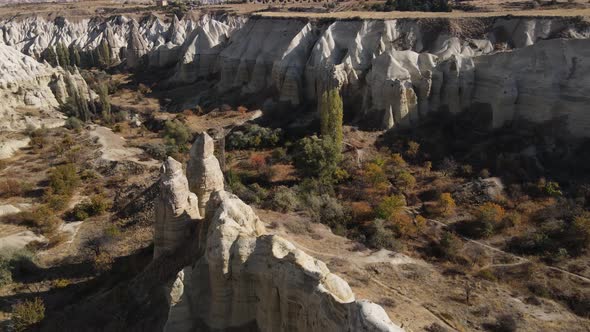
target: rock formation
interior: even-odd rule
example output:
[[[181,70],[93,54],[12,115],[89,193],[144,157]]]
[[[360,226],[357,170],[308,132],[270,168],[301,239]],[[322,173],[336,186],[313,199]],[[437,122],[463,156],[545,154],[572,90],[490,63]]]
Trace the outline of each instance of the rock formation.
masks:
[[[206,133],[202,133],[197,137],[190,150],[190,158],[187,167],[187,176],[190,190],[197,195],[199,202],[199,211],[203,216],[211,193],[224,189],[224,179],[219,162],[214,155],[214,143],[212,138]]]
[[[375,127],[388,128],[415,124],[429,112],[444,109],[454,112],[468,110],[491,115],[491,126],[497,127],[519,118],[539,122],[561,118],[573,135],[590,136],[590,119],[585,114],[588,92],[587,72],[590,66],[583,60],[588,55],[590,27],[569,18],[535,18],[531,17],[422,20],[418,19],[318,21],[300,19],[250,18],[228,15],[206,15],[195,21],[173,19],[169,24],[151,15],[138,21],[120,16],[103,19],[80,20],[75,22],[60,18],[50,21],[37,17],[0,21],[1,41],[27,54],[37,56],[49,46],[59,43],[76,46],[84,50],[93,50],[105,39],[116,60],[126,60],[128,66],[134,68],[145,58],[147,66],[171,68],[168,84],[185,84],[204,79],[213,80],[219,93],[237,92],[252,95],[273,90],[275,99],[295,105],[314,104],[317,97],[328,86],[340,87],[344,104],[357,111],[355,120]]]
[[[172,253],[176,246],[189,241],[196,242],[194,253],[196,262],[180,271],[175,281],[171,281],[168,287],[170,309],[165,331],[217,330],[309,331],[404,331],[393,324],[381,307],[368,301],[357,300],[346,282],[330,272],[324,263],[311,257],[281,237],[265,234],[265,227],[251,208],[236,196],[224,191],[222,186],[223,178],[211,180],[219,169],[218,163],[213,154],[213,142],[207,134],[201,134],[193,146],[189,166],[191,182],[199,184],[196,188],[198,198],[188,190],[188,182],[179,163],[170,158],[164,163],[160,185],[161,190],[157,205],[157,217],[155,227],[155,256]],[[202,235],[187,239],[189,223],[196,223]],[[207,205],[201,220],[195,208],[205,194]]]
[[[198,209],[198,199],[196,195],[190,192],[187,179],[183,172],[182,165],[172,158],[168,157],[161,169],[160,192],[155,207],[156,215],[154,245],[154,257],[158,257],[163,254],[168,253],[172,253],[178,244],[188,240],[187,236],[192,223],[201,218]]]
[[[55,109],[64,102],[73,90],[77,91],[83,99],[87,100],[91,98],[89,90],[84,80],[78,72],[70,73],[60,68],[54,68],[44,63],[40,63],[32,57],[25,55],[11,47],[0,44],[0,100],[0,132],[21,131],[28,128],[38,128],[42,126],[49,128],[64,125],[64,116]]]

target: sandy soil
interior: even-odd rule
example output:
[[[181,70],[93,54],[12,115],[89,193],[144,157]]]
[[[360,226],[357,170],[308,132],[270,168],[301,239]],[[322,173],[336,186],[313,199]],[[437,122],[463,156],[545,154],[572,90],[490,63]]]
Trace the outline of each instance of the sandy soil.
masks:
[[[90,136],[98,139],[98,143],[102,146],[100,150],[102,154],[102,158],[109,161],[130,161],[150,167],[158,167],[160,163],[155,160],[149,160],[145,161],[138,158],[143,152],[140,148],[126,147],[126,142],[124,138],[115,133],[111,129],[101,126],[93,126],[89,132]]]

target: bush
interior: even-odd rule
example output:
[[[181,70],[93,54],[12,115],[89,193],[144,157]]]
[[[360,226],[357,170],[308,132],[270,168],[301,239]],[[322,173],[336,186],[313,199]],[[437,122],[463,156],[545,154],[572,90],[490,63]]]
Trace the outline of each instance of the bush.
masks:
[[[10,197],[21,196],[25,193],[31,190],[33,186],[29,183],[23,181],[19,181],[12,179],[0,180],[0,197]]]
[[[590,247],[590,212],[586,212],[582,214],[575,217],[570,227],[571,241],[572,245],[578,250]]]
[[[50,171],[49,180],[49,186],[51,190],[52,194],[63,195],[71,195],[73,191],[78,185],[80,180],[77,174],[76,166],[70,163],[58,166],[54,168]]]
[[[293,211],[298,208],[299,202],[298,198],[293,190],[287,187],[283,186],[279,186],[274,192],[271,198],[270,203],[270,208],[277,211],[283,212],[289,212]]]
[[[402,154],[396,153],[392,155],[389,161],[392,166],[397,167],[404,167],[408,164],[406,162],[401,155]]]
[[[518,326],[517,321],[513,316],[508,314],[503,314],[505,315],[501,315],[496,318],[496,323],[494,329],[495,331],[500,332],[512,332],[516,331]]]
[[[83,128],[84,124],[81,120],[76,117],[70,117],[66,120],[65,125],[65,127],[72,130],[79,131]]]
[[[103,273],[109,271],[112,267],[113,262],[114,264],[114,259],[112,255],[105,251],[102,251],[95,255],[93,262],[93,267],[96,273]]]
[[[178,120],[169,120],[164,123],[164,129],[163,136],[166,140],[168,145],[172,145],[181,147],[187,144],[192,138],[192,134],[189,128],[182,122]]]
[[[371,229],[370,234],[368,241],[368,245],[374,248],[378,248],[379,249],[384,248],[393,249],[397,247],[397,242],[395,234],[393,231],[385,227],[385,221],[381,219],[375,219],[371,225]]]
[[[416,180],[412,174],[405,170],[400,172],[396,175],[395,180],[396,185],[399,189],[404,191],[413,189],[414,188],[416,184]]]
[[[388,220],[392,220],[396,218],[399,214],[403,212],[406,205],[406,201],[404,195],[394,195],[387,197],[385,197],[377,207],[376,211],[377,215],[380,219]]]
[[[347,225],[351,217],[350,210],[341,205],[336,198],[325,194],[321,195],[308,194],[304,199],[304,203],[313,222],[319,222],[327,225],[333,228]]]
[[[446,217],[453,215],[455,213],[456,205],[456,204],[450,193],[441,193],[441,194],[437,202],[437,211],[439,215]]]
[[[293,158],[294,164],[303,177],[317,177],[323,182],[333,182],[333,175],[340,160],[340,153],[339,148],[335,146],[332,140],[325,140],[315,136],[303,138],[296,143]]]
[[[153,159],[164,161],[167,157],[167,150],[165,145],[160,143],[148,143],[142,146],[142,147],[148,155],[149,154]]]
[[[406,155],[411,158],[415,158],[418,155],[420,147],[420,144],[414,141],[409,141],[408,143],[408,147],[406,151]]]
[[[389,186],[389,182],[386,174],[382,167],[377,163],[373,162],[365,163],[364,170],[364,175],[365,181],[373,187],[379,188],[383,188]]]
[[[104,195],[98,194],[97,195],[93,195],[90,199],[76,205],[69,215],[73,218],[78,221],[82,221],[90,217],[91,217],[103,214],[110,206],[110,203]]]
[[[481,222],[486,223],[498,224],[504,217],[506,211],[502,207],[495,203],[487,202],[477,207],[474,213],[477,220]]]
[[[42,299],[36,297],[36,298],[22,302],[18,303],[12,307],[12,315],[11,319],[14,330],[19,332],[27,330],[31,326],[43,320],[45,315],[45,306]]]
[[[462,249],[463,245],[462,241],[455,235],[453,233],[445,231],[437,245],[438,256],[439,256],[448,260],[454,260],[458,257],[459,253]]]
[[[51,234],[56,231],[61,221],[47,205],[41,205],[31,211],[23,211],[13,215],[5,217],[4,221],[9,223],[20,224],[36,228],[45,234]]]
[[[280,142],[283,134],[281,129],[274,129],[263,127],[253,124],[244,125],[244,128],[240,130],[232,132],[226,139],[226,147],[228,150],[251,149],[256,149],[273,148]]]

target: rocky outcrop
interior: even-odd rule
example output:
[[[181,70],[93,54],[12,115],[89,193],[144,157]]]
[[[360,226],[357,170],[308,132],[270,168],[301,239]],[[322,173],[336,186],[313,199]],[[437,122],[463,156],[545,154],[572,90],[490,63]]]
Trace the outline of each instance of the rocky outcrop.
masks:
[[[38,128],[42,126],[49,128],[63,125],[65,116],[55,110],[75,89],[83,99],[87,100],[91,98],[89,90],[84,80],[78,72],[69,73],[60,68],[54,68],[44,63],[40,63],[33,58],[25,55],[11,47],[0,44],[0,100],[0,131],[6,132],[13,131],[21,131],[28,128]]]
[[[197,195],[199,202],[199,211],[203,216],[211,193],[224,189],[224,177],[218,160],[214,155],[214,143],[212,138],[206,132],[198,135],[190,150],[190,158],[187,167],[187,175],[190,190]]]
[[[154,257],[158,257],[163,254],[175,252],[176,246],[188,240],[187,236],[192,223],[201,218],[198,209],[198,199],[196,195],[190,192],[187,179],[180,163],[169,157],[161,168],[160,191],[155,207],[156,221],[155,220]]]
[[[213,154],[213,142],[207,134],[201,134],[193,146],[188,170],[192,169],[189,178],[200,178],[196,196],[188,190],[189,180],[183,175],[181,165],[170,157],[164,164],[160,184],[161,190],[157,205],[157,218],[155,228],[155,257],[173,253],[176,248],[189,242],[195,242],[194,251],[195,263],[180,270],[175,281],[170,281],[167,287],[170,309],[165,327],[165,331],[224,330],[298,331],[404,331],[391,322],[382,307],[370,302],[356,299],[349,286],[344,280],[330,272],[324,263],[308,255],[283,238],[266,234],[264,225],[251,208],[236,196],[224,191],[218,184],[223,182],[223,178],[211,182],[207,180],[211,169],[219,169],[218,163]],[[199,215],[196,208],[205,192],[207,202],[205,214]],[[191,223],[195,223],[201,236],[186,237],[194,233],[189,230]]]

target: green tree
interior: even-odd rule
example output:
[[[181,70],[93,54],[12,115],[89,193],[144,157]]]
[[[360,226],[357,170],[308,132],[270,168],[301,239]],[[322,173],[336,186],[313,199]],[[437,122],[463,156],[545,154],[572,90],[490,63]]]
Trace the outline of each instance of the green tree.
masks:
[[[80,52],[77,46],[73,46],[73,45],[69,48],[70,64],[77,67],[81,67],[81,63],[82,64]]]
[[[317,177],[322,182],[332,182],[332,176],[336,170],[340,157],[340,147],[335,145],[332,139],[321,139],[316,136],[306,137],[298,141],[295,146],[295,151],[293,157],[293,161],[295,166],[303,176]]]
[[[112,113],[111,114],[111,109],[110,98],[108,92],[108,88],[107,86],[104,82],[99,84],[97,88],[97,92],[99,96],[99,100],[101,109],[101,113],[104,120],[108,122],[110,122]]]
[[[70,64],[70,58],[69,53],[67,47],[61,42],[57,44],[56,48],[56,52],[58,60],[60,66],[64,67],[64,68],[69,66]]]
[[[340,152],[343,140],[342,123],[343,125],[343,104],[337,87],[324,92],[319,101],[320,118],[322,139],[331,139],[334,143],[335,147],[338,148],[338,152]]]
[[[53,47],[49,47],[44,51],[43,58],[43,59],[49,63],[50,65],[54,66],[54,67],[58,65],[58,60],[57,55]]]
[[[103,38],[96,51],[97,53],[98,64],[103,67],[108,67],[112,63],[112,59],[111,50],[107,41]]]

